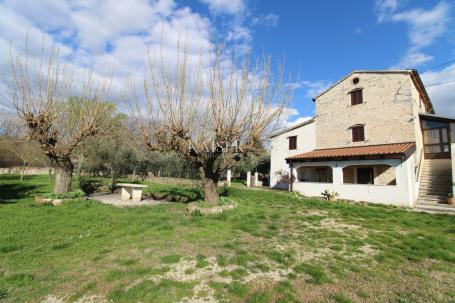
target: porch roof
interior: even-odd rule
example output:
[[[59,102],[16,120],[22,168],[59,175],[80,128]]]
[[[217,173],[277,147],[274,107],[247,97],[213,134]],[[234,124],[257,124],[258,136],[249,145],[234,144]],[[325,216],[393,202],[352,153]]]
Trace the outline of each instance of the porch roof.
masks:
[[[337,160],[364,159],[400,159],[408,157],[411,153],[415,151],[415,142],[406,142],[404,143],[400,143],[376,145],[350,147],[326,149],[317,149],[310,152],[299,154],[286,158],[286,162],[293,161],[314,161]]]

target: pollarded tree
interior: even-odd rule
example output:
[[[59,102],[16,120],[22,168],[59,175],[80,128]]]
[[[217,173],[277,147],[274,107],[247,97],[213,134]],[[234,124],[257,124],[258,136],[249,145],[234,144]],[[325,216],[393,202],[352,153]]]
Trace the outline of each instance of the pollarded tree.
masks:
[[[8,99],[16,110],[18,116],[26,128],[28,140],[36,141],[49,159],[56,176],[54,189],[54,193],[65,193],[70,191],[74,166],[71,158],[77,148],[91,138],[112,132],[117,125],[118,121],[114,104],[105,102],[108,95],[110,81],[97,84],[92,73],[88,72],[85,80],[79,85],[71,85],[78,82],[73,72],[59,57],[58,49],[54,48],[45,56],[44,46],[39,59],[33,59],[28,53],[27,48],[24,54],[12,54],[10,60],[10,71],[8,81]],[[69,94],[78,96],[69,98]]]
[[[144,84],[146,105],[136,102],[137,107],[133,107],[132,114],[137,116],[143,140],[152,150],[173,151],[192,162],[199,171],[206,202],[212,204],[219,200],[218,183],[224,172],[243,156],[254,151],[274,127],[292,93],[290,86],[282,85],[281,69],[274,73],[272,69],[270,57],[251,65],[250,56],[231,58],[226,57],[222,49],[218,49],[209,59],[201,55],[195,61],[193,56],[189,60],[188,47],[178,47],[174,66],[164,63],[162,47],[157,60],[153,52],[149,51],[147,76]],[[146,116],[139,114],[146,112]]]

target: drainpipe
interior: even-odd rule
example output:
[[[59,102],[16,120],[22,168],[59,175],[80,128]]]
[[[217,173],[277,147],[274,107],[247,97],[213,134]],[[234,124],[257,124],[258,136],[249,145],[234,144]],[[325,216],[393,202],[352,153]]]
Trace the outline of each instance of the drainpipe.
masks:
[[[289,176],[290,180],[290,184],[289,191],[293,192],[293,164],[291,160],[289,163],[290,172]]]

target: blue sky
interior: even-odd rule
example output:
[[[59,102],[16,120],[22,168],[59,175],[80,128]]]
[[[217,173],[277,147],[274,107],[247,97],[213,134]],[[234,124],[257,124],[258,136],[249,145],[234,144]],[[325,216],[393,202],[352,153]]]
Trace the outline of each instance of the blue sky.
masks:
[[[292,1],[226,0],[200,0],[182,1],[164,0],[150,1],[142,0],[120,1],[110,0],[102,1],[0,0],[0,68],[4,68],[10,44],[21,50],[25,34],[28,30],[32,48],[39,49],[42,31],[47,42],[59,45],[66,59],[79,71],[93,66],[100,77],[106,76],[111,65],[115,68],[114,90],[121,88],[126,74],[139,81],[143,75],[140,68],[145,56],[147,42],[159,40],[162,28],[165,27],[170,43],[180,35],[187,37],[195,49],[223,43],[239,52],[251,50],[254,55],[269,54],[275,59],[284,59],[286,71],[290,73],[296,89],[289,113],[295,113],[289,120],[294,121],[302,117],[312,116],[314,108],[310,98],[354,69],[384,69],[415,68],[421,72],[455,58],[455,1],[437,0],[414,1],[410,0]],[[455,83],[427,88],[438,113],[455,116]],[[455,79],[455,62],[421,75],[426,85]]]

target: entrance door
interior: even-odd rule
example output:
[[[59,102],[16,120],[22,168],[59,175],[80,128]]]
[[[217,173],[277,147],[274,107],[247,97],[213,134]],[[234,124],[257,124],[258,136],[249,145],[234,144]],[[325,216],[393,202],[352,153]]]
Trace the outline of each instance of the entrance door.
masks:
[[[429,159],[450,158],[449,128],[448,123],[438,121],[424,120],[422,124],[423,128],[423,134],[424,148],[425,158]]]

